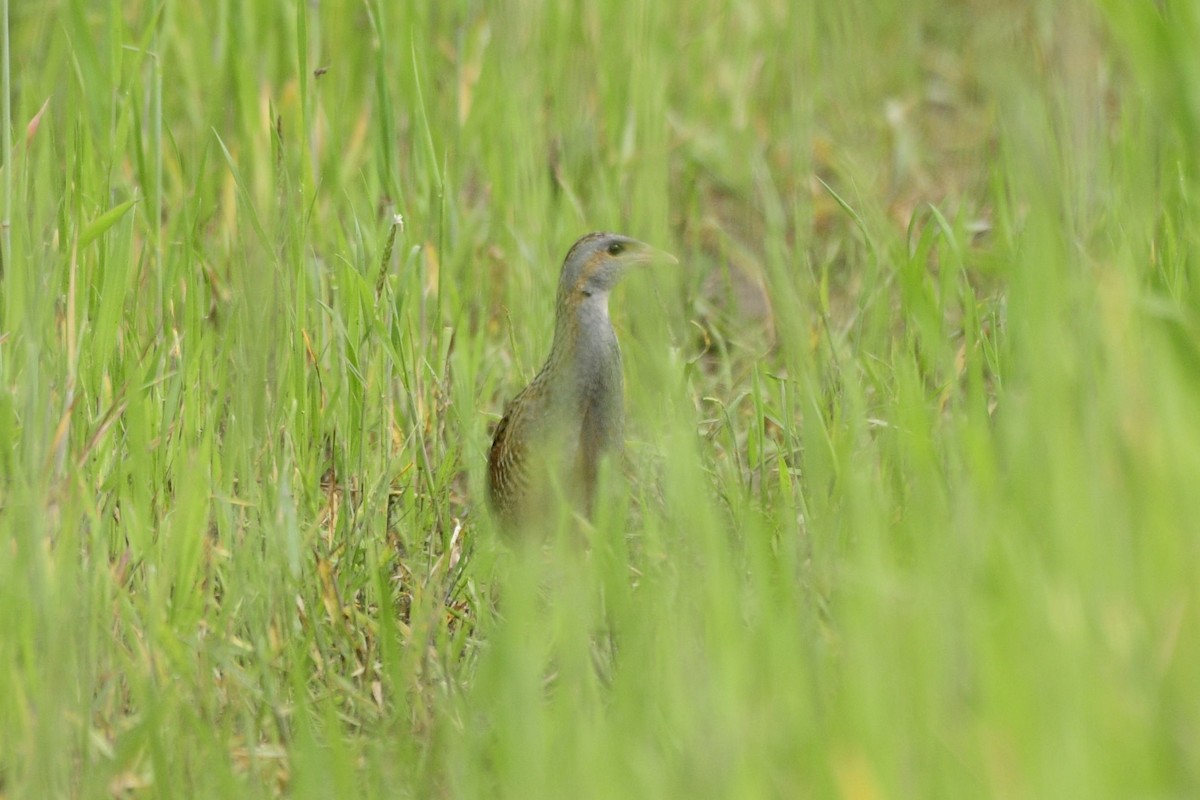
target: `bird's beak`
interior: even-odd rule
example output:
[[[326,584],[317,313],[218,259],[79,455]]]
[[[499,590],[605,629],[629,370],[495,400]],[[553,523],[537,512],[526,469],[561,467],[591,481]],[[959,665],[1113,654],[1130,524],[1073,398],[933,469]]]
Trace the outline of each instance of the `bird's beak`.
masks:
[[[639,242],[640,246],[635,252],[631,254],[630,262],[637,264],[656,263],[666,263],[675,264],[679,263],[678,258],[669,252],[659,249],[644,243]]]

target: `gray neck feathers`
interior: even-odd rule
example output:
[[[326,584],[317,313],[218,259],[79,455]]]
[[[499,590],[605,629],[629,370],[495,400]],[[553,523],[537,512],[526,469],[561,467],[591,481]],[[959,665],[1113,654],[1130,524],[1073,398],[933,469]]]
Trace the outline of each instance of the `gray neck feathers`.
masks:
[[[623,386],[620,349],[608,313],[608,291],[583,297],[578,303],[562,306],[556,326],[555,338],[548,369],[567,374],[563,386],[571,388],[573,396],[560,398],[605,430],[619,436],[623,414]]]
[[[575,310],[578,323],[575,351],[576,380],[586,396],[601,396],[620,391],[621,359],[619,347],[608,313],[608,292],[585,297]]]

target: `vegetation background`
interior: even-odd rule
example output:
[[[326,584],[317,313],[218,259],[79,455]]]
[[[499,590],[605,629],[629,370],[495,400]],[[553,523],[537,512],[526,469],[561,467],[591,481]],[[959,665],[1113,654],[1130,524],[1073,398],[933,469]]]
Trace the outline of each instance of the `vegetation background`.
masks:
[[[1200,24],[1194,0],[910,0],[310,2],[3,1],[3,257],[0,297],[0,797],[1184,797],[1200,793]],[[551,540],[540,557],[515,558],[499,541],[482,503],[485,450],[499,411],[546,355],[558,264],[575,237],[613,228],[676,252],[682,262],[630,276],[612,303],[625,354],[630,444],[586,547]]]

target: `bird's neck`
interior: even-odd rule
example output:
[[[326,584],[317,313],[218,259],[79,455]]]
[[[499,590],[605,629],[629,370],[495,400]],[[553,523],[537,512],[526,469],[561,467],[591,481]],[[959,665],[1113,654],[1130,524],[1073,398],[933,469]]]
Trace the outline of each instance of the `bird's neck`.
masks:
[[[561,306],[557,313],[554,349],[570,353],[577,358],[597,350],[600,355],[617,345],[608,310],[608,292],[574,298]]]
[[[608,312],[608,292],[579,297],[560,306],[557,317],[552,359],[555,368],[573,371],[574,384],[586,394],[603,393],[619,389],[620,377],[620,351]]]

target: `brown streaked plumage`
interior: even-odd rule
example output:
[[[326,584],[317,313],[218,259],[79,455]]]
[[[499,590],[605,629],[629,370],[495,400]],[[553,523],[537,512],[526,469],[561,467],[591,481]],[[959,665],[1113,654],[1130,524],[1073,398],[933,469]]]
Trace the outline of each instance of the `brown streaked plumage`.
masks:
[[[490,503],[503,528],[510,533],[522,531],[548,512],[559,494],[590,512],[600,458],[620,448],[623,441],[623,382],[619,346],[608,315],[608,294],[630,265],[675,258],[629,237],[612,233],[591,233],[578,240],[565,257],[557,293],[555,334],[549,356],[535,378],[513,399],[495,430],[488,458],[488,483]]]

